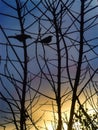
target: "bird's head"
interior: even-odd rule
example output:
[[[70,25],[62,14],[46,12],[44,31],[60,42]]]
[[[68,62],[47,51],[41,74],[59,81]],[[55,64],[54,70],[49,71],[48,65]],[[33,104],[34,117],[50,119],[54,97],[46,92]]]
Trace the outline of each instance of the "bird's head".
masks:
[[[25,35],[28,36],[26,37],[31,39],[33,38],[29,35]]]

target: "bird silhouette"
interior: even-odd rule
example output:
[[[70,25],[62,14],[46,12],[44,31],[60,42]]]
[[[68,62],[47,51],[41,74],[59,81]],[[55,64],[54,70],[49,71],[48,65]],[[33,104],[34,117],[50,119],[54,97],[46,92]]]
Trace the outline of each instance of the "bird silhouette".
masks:
[[[44,39],[36,41],[37,42],[39,42],[46,45],[52,41],[52,36],[51,35],[49,36],[44,38]]]
[[[8,36],[8,38],[14,38],[21,42],[22,42],[27,39],[30,38],[30,39],[33,38],[29,35],[25,34],[20,34],[18,35],[12,36]]]

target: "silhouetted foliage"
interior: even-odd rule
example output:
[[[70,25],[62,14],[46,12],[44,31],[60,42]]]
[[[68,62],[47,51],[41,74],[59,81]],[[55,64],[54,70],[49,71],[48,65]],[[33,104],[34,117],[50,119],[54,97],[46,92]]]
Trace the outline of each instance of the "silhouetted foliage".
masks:
[[[12,1],[0,0],[1,4],[8,10],[0,11],[0,17],[2,18],[0,24],[0,32],[2,37],[0,41],[1,52],[0,63],[1,70],[0,71],[0,100],[1,104],[0,111],[1,113],[0,118],[3,117],[2,125],[7,126],[10,124],[14,124],[14,128],[18,130],[29,130],[33,128],[37,130],[42,129],[49,129],[47,125],[49,121],[53,130],[60,130],[65,129],[63,124],[66,124],[67,129],[70,130],[76,129],[75,124],[82,128],[80,129],[94,130],[98,129],[97,119],[98,119],[97,115],[98,105],[97,99],[98,89],[98,80],[97,82],[98,74],[98,38],[96,29],[98,26],[98,13],[98,2],[94,0],[34,0],[23,0],[14,0],[13,4]],[[88,108],[93,109],[94,113],[93,115],[90,115]],[[8,22],[2,22],[2,19],[6,19]],[[47,115],[52,116],[51,120]],[[6,109],[2,109],[4,104]]]

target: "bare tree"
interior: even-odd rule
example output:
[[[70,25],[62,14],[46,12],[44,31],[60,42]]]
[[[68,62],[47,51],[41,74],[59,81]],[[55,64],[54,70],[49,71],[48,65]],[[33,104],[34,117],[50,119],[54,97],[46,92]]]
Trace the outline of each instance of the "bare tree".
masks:
[[[72,89],[72,93],[70,95],[72,95],[72,102],[70,110],[70,114],[68,126],[68,130],[71,130],[73,125],[73,119],[76,105],[76,101],[77,101],[81,108],[83,113],[91,124],[92,124],[92,129],[96,129],[96,127],[92,122],[92,120],[82,106],[82,104],[80,100],[80,97],[83,93],[87,87],[97,75],[98,69],[97,67],[93,68],[91,64],[94,63],[94,60],[98,61],[96,50],[94,49],[97,49],[98,45],[92,45],[92,43],[95,44],[98,38],[97,35],[92,36],[92,38],[89,38],[91,31],[94,32],[95,27],[97,27],[98,25],[96,10],[98,8],[97,5],[93,5],[95,1],[78,1],[79,6],[81,7],[76,9],[77,2],[73,0],[74,1],[65,1],[67,2],[59,1],[46,1],[42,2],[42,5],[46,8],[47,12],[47,13],[44,12],[38,8],[41,12],[42,12],[43,16],[40,20],[39,25],[39,36],[40,38],[42,34],[41,30],[45,30],[43,35],[47,33],[52,34],[53,38],[52,43],[46,45],[46,44],[41,42],[43,51],[42,55],[38,54],[38,45],[36,45],[36,58],[38,62],[40,70],[49,83],[53,90],[55,96],[55,100],[57,105],[58,121],[58,125],[57,129],[62,129],[62,120],[61,113],[62,103],[60,102],[64,102],[66,98],[63,101],[63,97],[67,95],[71,98],[69,94]],[[68,81],[69,91],[65,91],[64,95],[62,92],[63,89],[62,86],[65,85],[65,87]],[[43,69],[40,63],[41,57],[44,65],[45,63],[45,69]],[[46,27],[43,23],[45,22],[47,21],[49,28]],[[47,50],[48,47],[51,54],[52,53],[52,57],[48,54]],[[55,73],[54,75],[54,73],[50,66],[54,67]],[[92,56],[92,59],[89,55],[90,52]],[[51,98],[46,95],[47,98],[53,99]],[[42,41],[43,40],[38,40],[38,42]],[[50,51],[52,50],[54,53]],[[73,71],[70,70],[72,69]]]
[[[5,125],[10,124],[14,124],[16,130],[25,130],[30,129],[33,127],[37,129],[36,123],[40,120],[42,116],[40,116],[35,120],[33,117],[33,113],[35,113],[41,107],[39,106],[35,107],[39,101],[40,97],[37,93],[40,87],[40,80],[36,85],[36,92],[32,91],[29,87],[33,86],[32,81],[36,79],[37,81],[37,76],[41,77],[41,75],[40,71],[35,71],[34,75],[30,68],[33,68],[32,62],[34,62],[34,55],[29,53],[29,50],[31,53],[32,49],[32,43],[33,39],[31,36],[30,32],[28,31],[31,26],[33,26],[33,23],[29,28],[29,23],[27,23],[27,19],[29,16],[29,14],[25,7],[27,7],[29,2],[27,1],[22,2],[19,0],[15,0],[14,3],[1,0],[1,3],[4,4],[4,7],[7,7],[7,12],[0,13],[1,16],[2,14],[2,18],[6,18],[9,22],[5,24],[1,23],[0,28],[1,33],[3,37],[1,42],[0,40],[0,45],[3,49],[0,60],[1,62],[0,79],[0,86],[1,84],[0,93],[0,100],[2,104],[0,110],[2,114],[0,115],[4,117],[5,122],[1,123]],[[5,109],[2,109],[2,105],[5,105]],[[15,25],[12,26],[13,22]],[[12,13],[8,12],[11,11]]]
[[[6,58],[2,60],[2,55],[0,60],[6,63],[3,65],[4,71],[0,72],[1,78],[1,84],[3,88],[9,96],[5,97],[4,94],[0,93],[1,99],[5,101],[9,106],[14,119],[14,123],[17,129],[19,129],[16,122],[17,122],[15,114],[12,108],[12,105],[17,108],[19,113],[16,115],[20,117],[20,129],[22,130],[27,129],[27,123],[26,116],[30,121],[31,123],[37,130],[38,128],[31,115],[29,110],[32,110],[32,103],[38,104],[37,95],[43,96],[49,101],[40,105],[45,107],[44,111],[50,111],[50,109],[46,110],[47,105],[51,106],[51,110],[54,118],[50,120],[52,128],[58,130],[62,130],[64,127],[64,123],[66,123],[68,130],[73,130],[74,121],[73,123],[74,117],[75,116],[79,117],[76,119],[80,120],[78,113],[76,113],[76,108],[78,103],[78,111],[82,113],[86,120],[91,127],[84,126],[88,129],[96,130],[97,126],[89,114],[83,106],[88,103],[95,111],[98,107],[94,107],[94,98],[97,93],[97,83],[98,69],[97,65],[98,59],[98,55],[97,51],[98,47],[97,40],[98,42],[98,37],[96,33],[96,28],[98,25],[97,13],[98,7],[94,0],[64,0],[39,0],[36,2],[33,0],[26,1],[22,3],[20,0],[16,0],[16,6],[14,7],[10,4],[2,0],[1,0],[4,4],[17,12],[17,16],[10,15],[6,13],[2,13],[0,14],[6,17],[10,17],[11,19],[18,20],[20,29],[19,30],[15,29],[7,28],[1,26],[1,31],[5,38],[8,43],[0,43],[1,45],[6,47]],[[18,100],[14,99],[11,93],[7,88],[3,80],[4,76],[13,86],[18,96]],[[8,36],[7,31],[11,30],[16,32],[18,31],[21,33],[18,35],[12,35]],[[69,103],[69,119],[66,118],[66,114],[64,113],[68,108]],[[15,72],[11,72],[9,69],[9,63],[15,70]],[[22,56],[18,55],[19,48],[23,50]],[[13,60],[9,51],[12,51],[15,56],[14,60]],[[14,39],[18,39],[19,43],[18,45],[12,43],[17,41]],[[31,71],[34,65],[36,66],[36,70]],[[22,74],[17,68],[17,66],[20,66]],[[47,124],[45,120],[44,125],[47,130]],[[15,77],[18,73],[18,78]],[[29,17],[29,23],[27,19],[28,19]],[[96,65],[93,64],[96,62]],[[20,42],[22,43],[20,46]],[[84,99],[80,98],[83,97]],[[37,86],[37,88],[34,87]]]

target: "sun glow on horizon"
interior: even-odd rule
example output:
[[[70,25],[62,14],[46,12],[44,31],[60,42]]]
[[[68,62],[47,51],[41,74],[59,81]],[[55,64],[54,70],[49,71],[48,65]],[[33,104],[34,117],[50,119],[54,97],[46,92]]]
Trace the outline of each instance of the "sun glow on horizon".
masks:
[[[48,123],[47,126],[47,130],[54,130],[53,125],[52,127],[51,123]],[[63,123],[63,127],[62,130],[67,130],[67,126],[66,123]]]

